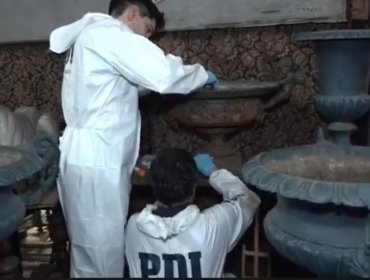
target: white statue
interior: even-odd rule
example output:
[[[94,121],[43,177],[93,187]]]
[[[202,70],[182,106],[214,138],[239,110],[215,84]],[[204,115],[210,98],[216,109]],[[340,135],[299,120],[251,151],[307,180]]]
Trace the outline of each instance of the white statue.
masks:
[[[13,111],[4,105],[0,105],[0,145],[18,147],[24,149],[33,149],[43,161],[43,168],[38,174],[26,180],[23,180],[13,185],[18,194],[22,197],[27,205],[36,204],[40,202],[43,195],[45,195],[55,186],[55,182],[58,171],[59,156],[58,137],[58,127],[56,122],[50,114],[42,112],[33,107],[29,107],[23,106]],[[34,179],[38,181],[37,188],[32,187]]]
[[[47,132],[57,143],[58,141],[58,126],[56,122],[49,113],[43,113],[35,108],[23,106],[13,111],[4,105],[0,105],[0,145],[13,146],[25,145],[30,144],[39,131]]]

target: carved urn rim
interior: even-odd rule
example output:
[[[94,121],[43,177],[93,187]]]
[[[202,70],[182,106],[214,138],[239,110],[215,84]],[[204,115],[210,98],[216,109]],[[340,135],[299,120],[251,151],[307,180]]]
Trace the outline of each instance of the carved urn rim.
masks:
[[[277,194],[285,198],[301,200],[319,204],[332,203],[336,205],[345,205],[351,207],[365,207],[370,209],[370,182],[356,182],[334,181],[327,181],[318,179],[306,178],[281,172],[267,167],[263,160],[267,158],[272,159],[278,158],[277,154],[282,153],[291,155],[295,155],[304,149],[314,149],[314,145],[304,145],[293,147],[281,148],[266,152],[261,153],[246,162],[242,168],[242,178],[247,183],[255,186],[259,189]],[[350,147],[357,154],[366,154],[370,159],[370,149],[366,147],[354,146]]]
[[[233,81],[224,81],[222,80],[216,88],[207,87],[203,88],[195,92],[190,95],[191,99],[199,100],[204,99],[232,99],[239,98],[266,97],[271,95],[275,93],[280,90],[281,84],[277,82],[255,82],[239,80]]]
[[[366,39],[370,39],[370,29],[343,29],[341,30],[327,30],[308,32],[299,33],[296,37],[297,42],[298,41],[316,41],[321,40],[319,41],[326,40],[343,40]]]
[[[261,98],[268,97],[278,92],[283,86],[281,82],[267,82],[238,80],[234,81],[227,81],[221,80],[218,86],[214,88],[210,87],[205,87],[194,92],[190,94],[180,94],[176,97],[180,98],[184,98],[192,100],[207,100],[247,98]],[[149,95],[151,91],[146,89],[141,89],[139,92],[139,97],[145,97]],[[168,95],[163,95],[164,97]]]
[[[5,186],[9,186],[19,181],[32,176],[34,174],[42,169],[43,163],[41,158],[33,150],[29,151],[21,148],[6,146],[0,146],[0,161],[2,156],[11,154],[16,155],[20,155],[19,159],[7,165],[0,167],[0,188]]]

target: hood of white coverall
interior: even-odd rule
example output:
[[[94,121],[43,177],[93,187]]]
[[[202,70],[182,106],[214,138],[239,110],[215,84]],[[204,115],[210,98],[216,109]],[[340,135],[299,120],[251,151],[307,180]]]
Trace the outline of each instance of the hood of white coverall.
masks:
[[[145,209],[138,215],[136,222],[138,229],[142,232],[154,238],[166,240],[167,239],[177,235],[185,231],[198,219],[200,212],[198,207],[194,205],[191,205],[174,216],[172,217],[161,217],[152,213],[157,207],[154,205],[147,205]]]
[[[72,46],[76,39],[79,35],[86,27],[95,22],[101,20],[113,18],[107,14],[97,13],[88,13],[79,20],[74,22],[70,24],[59,28],[53,31],[50,36],[50,50],[56,53],[62,53],[67,51]]]

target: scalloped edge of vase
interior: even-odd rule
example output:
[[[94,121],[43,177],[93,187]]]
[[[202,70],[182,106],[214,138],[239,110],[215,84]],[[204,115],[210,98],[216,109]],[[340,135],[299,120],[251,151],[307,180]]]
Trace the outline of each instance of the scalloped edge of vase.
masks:
[[[242,177],[245,182],[254,186],[261,190],[277,194],[283,197],[291,199],[296,199],[312,203],[323,204],[332,203],[336,205],[343,205],[353,207],[363,207],[370,208],[370,203],[365,200],[361,199],[361,197],[367,194],[370,198],[370,183],[361,183],[339,182],[323,181],[305,178],[278,172],[265,167],[260,161],[261,157],[270,152],[264,152],[257,155],[245,163],[242,168]]]

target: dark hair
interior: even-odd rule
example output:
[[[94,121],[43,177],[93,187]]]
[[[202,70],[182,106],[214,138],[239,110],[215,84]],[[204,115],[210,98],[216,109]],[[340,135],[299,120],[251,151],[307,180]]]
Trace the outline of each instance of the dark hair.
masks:
[[[155,33],[163,29],[165,24],[164,14],[158,10],[157,6],[154,4],[152,0],[111,0],[109,7],[109,15],[115,17],[119,17],[126,9],[130,5],[137,5],[139,8],[141,16],[145,17],[149,17],[150,19],[154,19],[156,22],[156,28]]]
[[[164,151],[159,154],[152,163],[150,169],[153,193],[156,200],[168,206],[181,202],[192,196],[197,180],[197,173],[195,161],[190,153],[184,150],[171,148]]]

